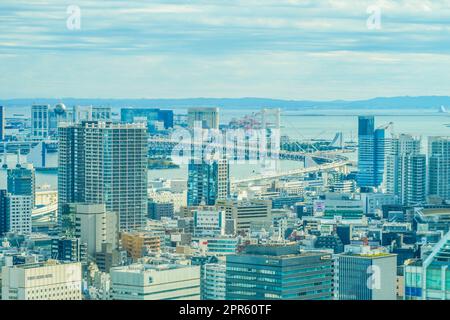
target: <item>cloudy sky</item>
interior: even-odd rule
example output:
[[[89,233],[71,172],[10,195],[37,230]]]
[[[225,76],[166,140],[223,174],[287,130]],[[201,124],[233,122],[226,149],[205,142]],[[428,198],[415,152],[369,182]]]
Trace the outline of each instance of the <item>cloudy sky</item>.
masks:
[[[247,0],[149,0],[143,1],[97,0],[0,0],[0,98],[46,97],[121,98],[246,97],[328,100],[339,99],[361,99],[379,96],[416,95],[450,95],[450,0]],[[381,29],[367,28],[368,8],[376,6],[381,10]],[[70,5],[79,6],[81,26],[77,29],[76,16],[67,11]]]

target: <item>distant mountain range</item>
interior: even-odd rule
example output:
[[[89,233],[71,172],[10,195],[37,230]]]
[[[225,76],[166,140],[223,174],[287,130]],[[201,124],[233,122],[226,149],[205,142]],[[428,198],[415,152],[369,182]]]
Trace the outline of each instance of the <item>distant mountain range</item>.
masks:
[[[154,107],[169,108],[183,108],[196,106],[201,107],[213,106],[231,109],[252,108],[258,109],[263,107],[272,108],[280,108],[293,110],[312,109],[335,109],[364,110],[377,109],[375,110],[398,109],[410,110],[419,109],[429,109],[438,111],[439,106],[450,106],[450,96],[418,96],[416,97],[404,96],[402,97],[380,97],[367,100],[347,101],[340,100],[326,101],[289,100],[258,98],[198,98],[176,99],[100,99],[70,98],[56,99],[36,98],[0,100],[0,105],[11,107],[22,107],[29,106],[33,104],[47,104],[54,105],[61,102],[69,106],[76,105],[99,105],[115,107],[139,107],[150,108]]]

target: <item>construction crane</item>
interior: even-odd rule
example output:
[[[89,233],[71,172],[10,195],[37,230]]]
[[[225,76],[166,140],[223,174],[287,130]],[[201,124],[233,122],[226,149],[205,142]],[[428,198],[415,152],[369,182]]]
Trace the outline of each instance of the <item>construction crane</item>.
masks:
[[[394,135],[394,122],[390,122],[388,123],[383,125],[377,128],[378,129],[380,129],[389,130],[389,132],[392,138]]]

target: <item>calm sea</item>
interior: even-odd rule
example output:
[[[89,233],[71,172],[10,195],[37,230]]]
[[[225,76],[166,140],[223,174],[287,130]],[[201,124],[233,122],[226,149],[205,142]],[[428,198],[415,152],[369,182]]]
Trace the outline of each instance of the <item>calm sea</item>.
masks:
[[[422,137],[424,153],[427,149],[427,136],[450,135],[450,114],[441,114],[427,110],[416,110],[409,112],[402,110],[384,110],[380,112],[366,112],[360,113],[350,110],[292,110],[283,112],[281,118],[281,133],[296,139],[332,139],[337,132],[342,132],[345,141],[356,140],[357,136],[357,116],[361,114],[374,114],[376,118],[376,126],[382,126],[393,123],[389,130],[395,134],[406,133]],[[149,179],[164,178],[172,178],[187,179],[187,168],[184,166],[178,169],[164,170],[150,170]],[[230,171],[232,177],[241,178],[248,177],[260,173],[261,169],[258,165],[231,165]],[[233,118],[238,118],[256,111],[254,110],[242,110],[222,109],[220,116],[222,123],[226,123]],[[48,173],[37,173],[36,178],[37,185],[48,184],[52,189],[56,189],[57,183],[56,175]],[[302,163],[291,161],[282,161],[278,170],[283,171],[301,167]],[[7,109],[6,116],[12,116],[13,113],[29,115],[28,110],[20,108],[15,110]],[[6,170],[0,170],[0,188],[4,188],[6,184]],[[15,165],[16,156],[9,156],[8,161],[10,166]],[[56,154],[51,154],[49,161],[56,164],[57,158]],[[178,109],[175,113],[184,113],[186,110]]]

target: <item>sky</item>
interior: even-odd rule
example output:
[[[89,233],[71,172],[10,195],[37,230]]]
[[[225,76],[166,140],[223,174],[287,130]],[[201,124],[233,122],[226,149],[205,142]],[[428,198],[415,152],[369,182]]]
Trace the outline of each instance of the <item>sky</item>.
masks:
[[[450,0],[185,0],[138,1],[102,0],[0,0],[0,99],[23,98],[171,98],[212,97],[221,98],[258,97],[303,100],[355,100],[384,96],[450,95]]]

